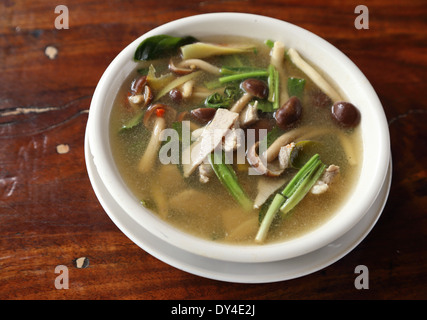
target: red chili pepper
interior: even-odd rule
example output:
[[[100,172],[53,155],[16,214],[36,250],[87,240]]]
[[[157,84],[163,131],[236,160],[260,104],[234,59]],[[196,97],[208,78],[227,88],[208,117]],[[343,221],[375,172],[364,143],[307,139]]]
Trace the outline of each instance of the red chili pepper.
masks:
[[[165,112],[165,109],[161,108],[157,108],[156,111],[156,116],[159,117],[163,117]]]

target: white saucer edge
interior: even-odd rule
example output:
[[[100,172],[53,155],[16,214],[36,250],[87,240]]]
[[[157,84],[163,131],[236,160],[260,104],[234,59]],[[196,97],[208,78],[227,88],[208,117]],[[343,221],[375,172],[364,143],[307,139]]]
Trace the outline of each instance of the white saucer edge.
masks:
[[[376,224],[383,210],[387,200],[391,184],[392,163],[390,158],[389,172],[380,193],[368,212],[356,226],[345,235],[328,245],[311,253],[290,259],[279,261],[263,263],[239,263],[222,261],[201,257],[176,248],[154,237],[146,230],[141,230],[139,225],[134,222],[111,197],[104,196],[109,193],[97,175],[86,132],[85,141],[85,157],[88,174],[95,193],[101,205],[115,225],[133,242],[145,251],[154,257],[171,266],[186,272],[209,279],[237,283],[268,283],[294,279],[311,274],[327,267],[344,257],[362,242]]]

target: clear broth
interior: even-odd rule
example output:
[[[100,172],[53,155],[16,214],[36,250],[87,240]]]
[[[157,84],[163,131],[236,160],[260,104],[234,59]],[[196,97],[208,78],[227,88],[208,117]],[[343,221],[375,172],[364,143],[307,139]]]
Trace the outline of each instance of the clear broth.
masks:
[[[133,80],[139,76],[136,69],[122,85],[119,91],[110,116],[110,138],[113,155],[119,171],[132,193],[147,207],[169,223],[184,231],[202,238],[231,243],[253,243],[258,226],[258,210],[247,212],[240,208],[217,179],[213,176],[207,184],[199,183],[197,170],[188,178],[184,178],[175,164],[163,165],[159,162],[149,174],[141,174],[137,169],[137,165],[148,143],[151,133],[142,124],[125,132],[119,132],[121,127],[134,115],[128,109],[126,97]],[[360,165],[349,165],[346,154],[341,145],[337,132],[344,133],[349,140],[357,157],[356,163],[361,163],[362,147],[360,129],[356,128],[350,131],[345,131],[334,124],[329,115],[329,109],[321,108],[311,105],[310,97],[318,88],[299,70],[288,61],[284,64],[288,75],[307,79],[302,102],[304,110],[299,126],[310,125],[330,128],[330,133],[318,138],[326,147],[321,156],[324,164],[334,164],[340,166],[340,176],[325,194],[317,195],[309,194],[283,219],[275,219],[269,231],[267,242],[283,241],[299,236],[312,230],[330,219],[348,197],[359,174]],[[248,63],[261,67],[268,65],[270,48],[257,40],[215,37],[202,40],[216,42],[252,42],[258,47],[257,54],[247,54]],[[255,198],[257,191],[257,181],[261,177],[247,174],[247,165],[235,167],[239,181],[251,199]],[[180,112],[188,110],[200,104],[201,99],[176,104],[166,95],[158,101],[171,106]],[[165,61],[154,61],[158,74],[169,72],[160,65],[169,63]],[[293,175],[295,171],[287,170],[282,176]],[[219,59],[210,59],[214,65]],[[147,66],[143,63],[137,69]],[[200,81],[211,80],[209,77]]]

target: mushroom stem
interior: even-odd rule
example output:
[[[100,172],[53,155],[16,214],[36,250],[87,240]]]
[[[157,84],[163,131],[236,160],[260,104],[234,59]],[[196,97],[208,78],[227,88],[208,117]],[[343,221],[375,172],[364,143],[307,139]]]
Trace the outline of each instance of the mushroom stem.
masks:
[[[199,59],[188,59],[180,62],[178,65],[179,68],[188,68],[193,69],[197,68],[205,71],[212,74],[216,75],[220,75],[220,68],[217,67],[203,60]]]
[[[305,127],[301,127],[292,130],[285,133],[275,140],[265,152],[265,157],[268,163],[269,162],[270,162],[277,158],[279,154],[281,147],[282,147],[288,144],[293,141],[305,131],[308,129]]]
[[[190,80],[186,82],[181,86],[182,90],[182,97],[184,98],[188,98],[192,95],[195,82],[194,80]]]
[[[323,127],[304,126],[292,130],[285,133],[276,139],[265,152],[265,155],[267,162],[273,161],[279,154],[281,147],[293,142],[312,139],[314,137],[321,136],[331,131]]]
[[[307,75],[325,94],[329,96],[330,99],[334,102],[341,100],[341,98],[337,91],[310,65],[304,60],[294,48],[290,48],[288,51],[288,55],[293,63]]]
[[[271,53],[270,63],[275,67],[279,74],[280,95],[279,98],[279,107],[283,103],[289,100],[289,97],[287,89],[287,78],[285,73],[284,64],[285,48],[284,44],[280,41],[275,41]]]
[[[245,92],[240,99],[236,101],[234,105],[232,106],[230,110],[231,112],[240,113],[248,103],[252,100],[253,96],[252,94]]]
[[[166,120],[162,117],[156,117],[153,130],[150,139],[149,143],[144,153],[144,154],[140,160],[138,165],[138,169],[141,173],[145,173],[149,172],[154,165],[161,143],[161,135],[162,131],[166,128]]]

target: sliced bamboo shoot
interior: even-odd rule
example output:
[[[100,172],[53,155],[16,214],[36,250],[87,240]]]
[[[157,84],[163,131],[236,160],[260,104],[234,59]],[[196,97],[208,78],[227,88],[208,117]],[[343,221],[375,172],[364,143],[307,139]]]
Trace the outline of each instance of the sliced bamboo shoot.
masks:
[[[156,101],[166,94],[171,90],[185,83],[186,82],[195,78],[201,74],[201,71],[197,71],[186,75],[182,76],[175,79],[166,85],[156,96],[154,100],[155,101]]]
[[[252,52],[255,46],[249,45],[234,45],[236,46],[215,44],[200,42],[189,44],[181,47],[182,56],[184,60],[189,59],[201,59],[217,55],[227,55],[231,54]]]

